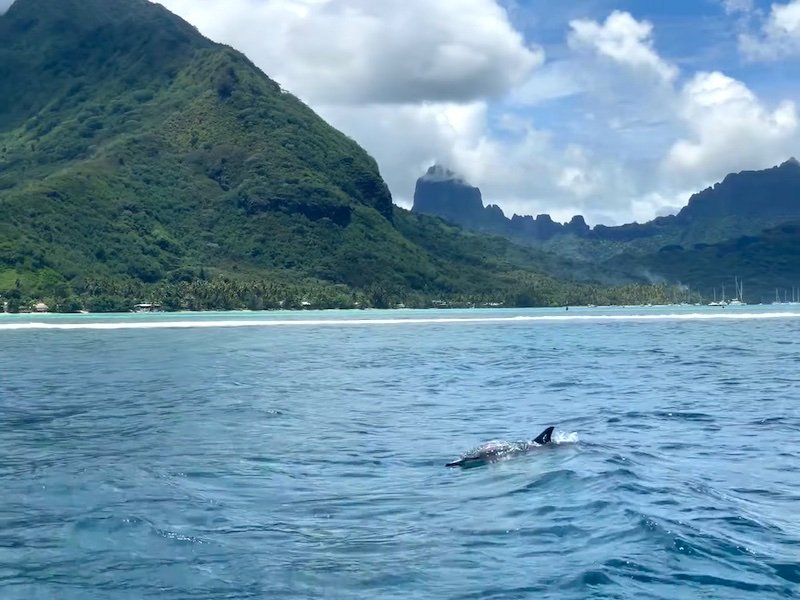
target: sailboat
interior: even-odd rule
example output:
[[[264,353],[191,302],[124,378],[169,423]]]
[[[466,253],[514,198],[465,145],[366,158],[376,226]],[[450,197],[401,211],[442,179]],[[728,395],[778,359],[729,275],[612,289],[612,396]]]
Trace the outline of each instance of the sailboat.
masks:
[[[735,279],[736,293],[736,297],[727,304],[730,306],[741,306],[745,305],[743,298],[743,282],[739,281],[737,276]]]
[[[717,301],[716,296],[716,288],[714,288],[714,299],[710,304],[709,302],[709,306],[716,307],[723,307],[725,306],[724,299],[724,285],[723,288],[723,301]]]

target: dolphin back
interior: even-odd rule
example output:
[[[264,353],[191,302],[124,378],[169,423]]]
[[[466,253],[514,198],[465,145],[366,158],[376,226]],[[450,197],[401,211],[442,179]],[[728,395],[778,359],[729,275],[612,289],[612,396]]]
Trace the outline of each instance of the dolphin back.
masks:
[[[476,466],[501,459],[509,455],[524,453],[531,449],[533,443],[538,446],[550,444],[555,427],[551,426],[546,429],[536,438],[532,442],[518,442],[514,443],[502,442],[489,442],[467,453],[457,460],[446,464],[445,467],[463,467]]]
[[[538,437],[534,439],[534,443],[541,445],[545,445],[550,443],[554,429],[554,427],[552,426],[544,430]]]

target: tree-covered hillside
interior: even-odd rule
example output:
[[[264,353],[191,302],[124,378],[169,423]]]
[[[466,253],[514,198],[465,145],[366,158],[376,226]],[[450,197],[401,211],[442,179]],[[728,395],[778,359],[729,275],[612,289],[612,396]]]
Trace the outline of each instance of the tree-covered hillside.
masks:
[[[571,266],[539,252],[511,248],[508,243],[464,234],[397,209],[373,159],[352,140],[330,126],[238,52],[205,39],[190,25],[148,0],[17,0],[0,21],[0,192],[0,295],[18,304],[42,298],[61,308],[120,309],[137,300],[155,299],[175,308],[228,308],[293,305],[298,298],[318,297],[320,301],[298,300],[315,305],[390,305],[403,300],[423,305],[437,299],[522,302],[541,304],[561,303],[593,292],[593,286],[559,282],[542,274],[547,269],[567,277]],[[637,295],[661,292],[637,287]],[[441,254],[443,239],[448,241],[447,255]]]
[[[744,300],[749,303],[768,303],[774,301],[777,289],[782,300],[787,289],[790,299],[792,288],[800,287],[800,222],[788,222],[757,235],[739,237],[716,244],[673,245],[662,248],[659,252],[646,256],[626,256],[615,259],[615,266],[624,269],[646,271],[653,277],[686,285],[700,293],[706,298],[721,297],[724,285],[728,300],[735,295],[735,279],[742,281],[744,289]]]

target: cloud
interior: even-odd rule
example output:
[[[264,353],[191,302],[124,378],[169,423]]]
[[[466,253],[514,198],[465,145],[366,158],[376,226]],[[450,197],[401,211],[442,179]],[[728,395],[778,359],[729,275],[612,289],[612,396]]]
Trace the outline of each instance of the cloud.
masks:
[[[214,40],[234,46],[334,126],[359,142],[377,161],[398,205],[411,206],[415,181],[435,160],[449,165],[481,188],[485,201],[499,204],[508,215],[548,213],[561,222],[582,213],[590,224],[642,221],[680,208],[692,193],[738,169],[766,167],[786,159],[798,138],[795,106],[787,102],[768,107],[743,83],[716,72],[688,74],[686,83],[674,62],[656,50],[654,24],[617,10],[601,21],[581,18],[582,5],[572,5],[558,26],[557,39],[548,38],[548,62],[536,41],[524,38],[517,26],[539,32],[538,19],[512,21],[501,0],[158,0]],[[740,13],[742,27],[760,14],[749,2],[721,0],[729,11]],[[786,16],[778,10],[778,22],[786,23]]]
[[[531,105],[574,95],[582,89],[565,64],[555,63],[541,70],[544,54],[535,44],[525,42],[496,0],[264,0],[161,0],[166,7],[185,17],[213,40],[227,42],[246,53],[259,67],[309,104],[327,121],[356,140],[375,157],[397,203],[410,208],[416,179],[436,160],[447,164],[465,175],[472,184],[480,186],[487,202],[500,203],[508,213],[547,212],[566,219],[580,212],[592,219],[591,201],[608,198],[602,217],[616,210],[622,211],[632,189],[621,167],[593,158],[590,152],[577,144],[556,142],[551,131],[534,126],[529,114],[521,115],[503,108],[502,96],[511,104]]]
[[[571,31],[568,38],[569,47],[579,51],[589,51],[614,63],[634,71],[654,76],[664,82],[672,82],[678,75],[678,69],[673,65],[663,60],[653,48],[653,25],[646,21],[637,21],[630,13],[614,11],[603,24],[590,20],[578,19],[570,22]]]
[[[749,12],[753,10],[753,0],[721,0],[723,6],[727,14],[744,13]]]
[[[472,184],[481,188],[485,203],[499,203],[508,215],[548,213],[564,222],[576,214],[584,214],[589,222],[617,222],[619,213],[626,213],[638,189],[627,170],[613,159],[597,157],[590,150],[574,144],[561,145],[550,131],[536,128],[529,120],[508,112],[496,117],[491,105],[483,100],[468,104],[428,103],[420,105],[389,106],[378,104],[360,107],[336,105],[320,108],[321,115],[342,130],[351,132],[355,139],[375,156],[397,204],[409,208],[412,202],[415,181],[434,161],[446,164],[464,176]]]
[[[14,2],[16,0],[0,0],[0,15],[4,14],[10,7]]]
[[[235,45],[280,83],[307,101],[331,104],[441,102],[466,102],[503,95],[527,78],[544,60],[543,50],[526,43],[522,35],[513,28],[506,13],[495,0],[249,0],[160,0],[166,7],[186,18],[212,39]]]
[[[695,75],[683,88],[678,116],[682,119],[689,133],[689,138],[677,141],[669,151],[664,166],[667,173],[690,181],[715,179],[731,171],[766,167],[785,160],[798,140],[798,115],[794,102],[784,101],[772,109],[764,105],[745,84],[719,72],[702,72]]]
[[[583,93],[585,88],[576,72],[576,65],[565,60],[555,62],[551,62],[538,69],[523,83],[512,90],[509,96],[510,101],[520,105],[533,106],[555,100],[559,100]]]
[[[410,208],[415,181],[434,161],[441,161],[452,166],[456,165],[454,158],[461,149],[475,146],[486,133],[487,104],[482,100],[469,103],[429,103],[396,105],[374,104],[357,106],[340,104],[321,106],[317,108],[320,115],[336,127],[352,136],[359,144],[368,149],[378,162],[382,173],[392,191],[396,203]]]
[[[740,49],[746,58],[756,61],[761,60],[775,60],[792,56],[800,55],[800,0],[793,0],[785,4],[773,4],[769,14],[757,33],[742,33],[739,41]]]

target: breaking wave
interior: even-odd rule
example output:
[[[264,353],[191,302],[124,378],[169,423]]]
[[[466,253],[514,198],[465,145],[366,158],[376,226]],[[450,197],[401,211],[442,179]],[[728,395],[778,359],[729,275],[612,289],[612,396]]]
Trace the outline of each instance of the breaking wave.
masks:
[[[9,330],[104,330],[159,329],[255,328],[274,327],[342,327],[408,325],[516,324],[523,323],[633,322],[640,321],[714,321],[721,320],[736,321],[753,320],[800,319],[800,313],[784,312],[745,313],[732,311],[727,313],[609,314],[505,316],[491,317],[368,318],[356,319],[344,318],[310,319],[299,318],[295,319],[212,319],[133,321],[77,322],[36,321],[0,323],[0,331]]]

